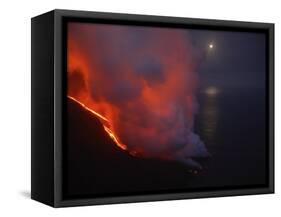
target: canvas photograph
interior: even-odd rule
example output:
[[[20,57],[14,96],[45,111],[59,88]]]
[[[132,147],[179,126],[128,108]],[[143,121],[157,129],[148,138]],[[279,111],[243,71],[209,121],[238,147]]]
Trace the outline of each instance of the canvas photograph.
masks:
[[[235,31],[211,28],[191,28],[73,21],[66,22],[65,37],[65,64],[64,73],[65,79],[63,128],[62,165],[63,198],[68,199],[157,194],[165,193],[192,192],[250,188],[268,186],[268,147],[267,80],[268,54],[267,35],[264,31],[248,30]]]

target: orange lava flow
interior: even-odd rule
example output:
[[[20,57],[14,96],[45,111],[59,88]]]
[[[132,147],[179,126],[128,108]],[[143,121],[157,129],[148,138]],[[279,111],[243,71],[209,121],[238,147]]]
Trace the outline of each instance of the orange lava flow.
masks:
[[[93,114],[97,116],[99,118],[107,122],[109,122],[109,120],[103,116],[93,110],[88,107],[83,103],[74,98],[75,97],[68,96],[68,98],[69,98],[81,105],[83,108],[89,111]]]
[[[111,128],[110,121],[105,117],[100,114],[92,109],[88,107],[83,103],[71,96],[68,96],[68,98],[74,101],[80,105],[86,110],[100,119],[103,125],[105,131],[109,136],[116,144],[119,147],[124,150],[127,150],[127,146],[122,143],[121,143],[119,138],[118,137]],[[108,126],[105,126],[104,122],[106,122]]]
[[[118,146],[122,149],[125,150],[127,150],[127,147],[119,141],[119,140],[112,130],[104,125],[103,126],[105,131],[107,132],[110,137],[117,145]]]

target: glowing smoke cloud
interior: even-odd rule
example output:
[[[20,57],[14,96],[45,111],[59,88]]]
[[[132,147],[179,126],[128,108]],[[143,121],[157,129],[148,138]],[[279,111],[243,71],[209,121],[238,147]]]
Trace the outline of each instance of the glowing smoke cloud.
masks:
[[[196,71],[199,60],[188,36],[188,30],[148,27],[128,26],[101,24],[71,23],[68,26],[68,93],[90,108],[106,117],[110,122],[113,131],[127,148],[129,152],[142,157],[157,158],[169,160],[177,160],[195,168],[201,168],[200,164],[191,158],[195,157],[204,157],[209,155],[200,138],[193,131],[193,125],[197,104],[195,96],[198,82]]]

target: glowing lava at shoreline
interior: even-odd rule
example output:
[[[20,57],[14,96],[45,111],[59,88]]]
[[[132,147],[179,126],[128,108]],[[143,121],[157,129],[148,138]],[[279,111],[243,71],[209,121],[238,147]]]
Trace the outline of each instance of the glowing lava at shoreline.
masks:
[[[112,128],[109,120],[97,112],[90,108],[86,106],[86,105],[75,98],[71,96],[68,96],[68,98],[76,102],[77,103],[86,110],[90,112],[92,114],[99,118],[101,121],[103,125],[103,127],[105,131],[109,136],[116,144],[119,147],[124,150],[128,150],[127,149],[126,145],[122,144],[119,139],[118,137],[111,128]]]

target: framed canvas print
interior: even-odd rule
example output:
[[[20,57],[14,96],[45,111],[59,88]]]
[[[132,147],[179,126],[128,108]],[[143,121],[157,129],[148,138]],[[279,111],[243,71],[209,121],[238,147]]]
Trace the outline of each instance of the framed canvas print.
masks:
[[[55,10],[32,19],[32,198],[54,207],[146,201],[269,193],[274,193],[274,103],[273,83],[274,75],[274,24],[136,15],[60,10]]]

